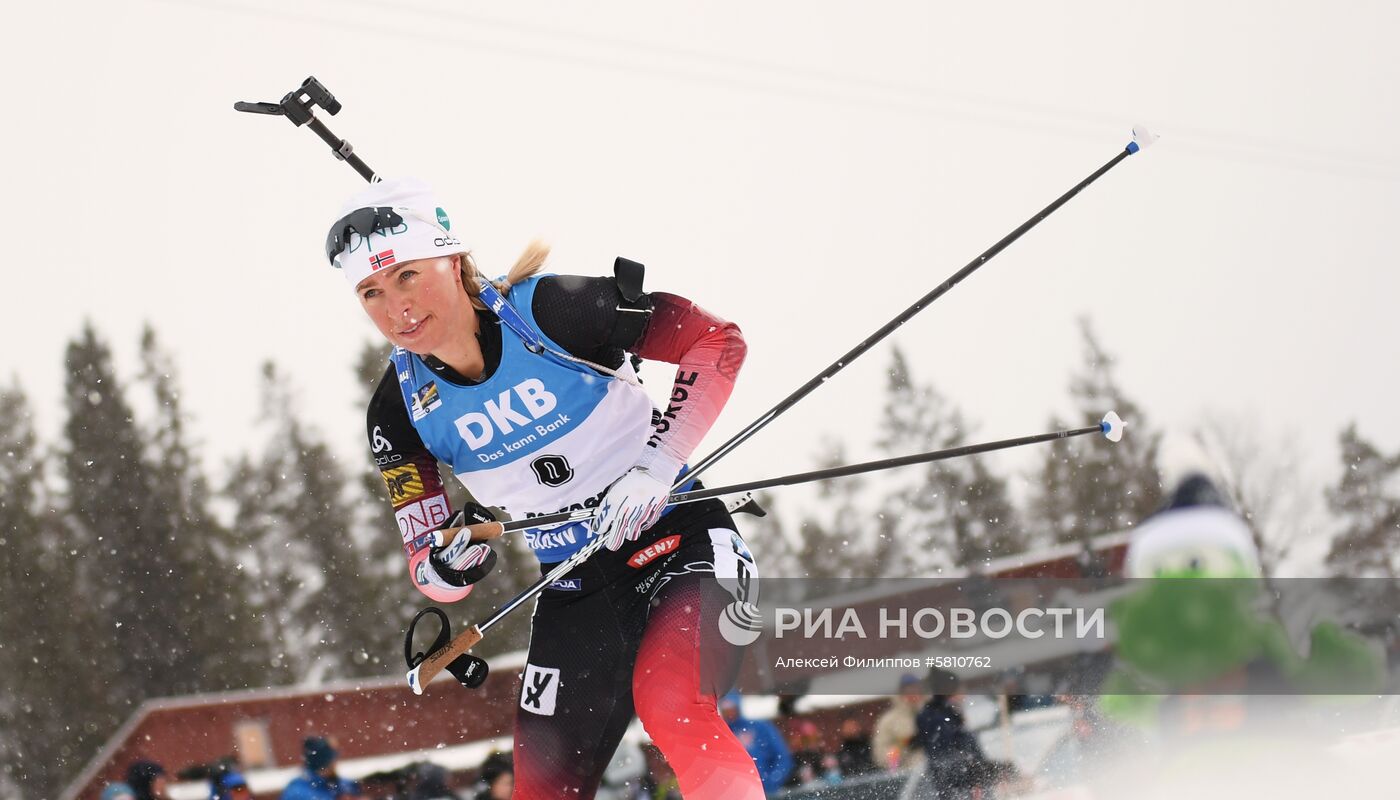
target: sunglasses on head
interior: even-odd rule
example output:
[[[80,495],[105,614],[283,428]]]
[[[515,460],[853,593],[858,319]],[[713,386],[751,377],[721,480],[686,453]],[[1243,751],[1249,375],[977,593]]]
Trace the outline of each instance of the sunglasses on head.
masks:
[[[334,266],[336,258],[348,247],[352,233],[367,239],[372,233],[381,233],[404,224],[403,218],[392,207],[366,207],[354,211],[338,220],[332,227],[326,238],[325,249],[328,261]]]

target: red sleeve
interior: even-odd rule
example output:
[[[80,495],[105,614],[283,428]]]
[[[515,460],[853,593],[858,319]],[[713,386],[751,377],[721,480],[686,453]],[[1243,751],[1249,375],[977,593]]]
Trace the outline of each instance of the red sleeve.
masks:
[[[653,312],[646,330],[632,349],[639,357],[678,365],[669,403],[656,425],[640,465],[673,478],[712,426],[729,397],[746,355],[746,345],[739,327],[713,315],[686,299],[665,293],[652,292]]]

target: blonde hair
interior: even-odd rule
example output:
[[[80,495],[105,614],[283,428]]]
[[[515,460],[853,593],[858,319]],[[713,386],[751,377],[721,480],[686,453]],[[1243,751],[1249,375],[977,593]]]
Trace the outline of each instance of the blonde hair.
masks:
[[[550,252],[549,245],[540,240],[532,240],[508,272],[504,279],[492,281],[492,285],[504,295],[508,292],[510,287],[527,279],[541,271]],[[461,255],[460,268],[463,284],[473,306],[479,310],[487,310],[479,296],[478,277],[479,271],[470,252]]]

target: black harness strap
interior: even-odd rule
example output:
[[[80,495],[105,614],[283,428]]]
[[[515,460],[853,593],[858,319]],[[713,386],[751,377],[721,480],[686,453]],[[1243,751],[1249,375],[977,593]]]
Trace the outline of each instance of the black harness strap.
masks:
[[[615,280],[622,300],[617,308],[619,315],[612,333],[611,344],[629,351],[641,336],[651,316],[653,305],[650,297],[643,291],[644,264],[621,257],[616,257],[614,265]]]

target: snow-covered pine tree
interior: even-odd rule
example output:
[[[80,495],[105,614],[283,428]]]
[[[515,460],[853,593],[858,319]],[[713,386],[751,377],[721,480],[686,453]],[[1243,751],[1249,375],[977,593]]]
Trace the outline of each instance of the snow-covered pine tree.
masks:
[[[374,574],[366,546],[358,539],[346,474],[326,444],[297,418],[293,391],[271,363],[264,365],[260,421],[266,438],[260,455],[243,457],[225,491],[235,504],[235,538],[243,548],[254,593],[251,602],[259,613],[263,637],[272,644],[273,682],[313,682],[345,676],[383,673],[383,666],[372,663],[366,654],[383,652],[395,638],[391,622],[375,616],[382,579]]]
[[[976,568],[988,560],[1022,552],[1028,547],[1028,539],[1007,490],[1006,479],[994,473],[988,456],[978,456],[967,459],[967,470],[963,476],[966,482],[950,491],[950,496],[958,496],[959,510],[953,515],[955,540],[961,566]]]
[[[763,579],[774,578],[803,578],[808,570],[801,555],[803,543],[800,532],[794,528],[790,529],[781,499],[773,492],[757,492],[754,496],[756,503],[767,512],[762,518],[746,514],[735,514],[735,522],[754,555]]]
[[[403,554],[401,536],[390,505],[385,501],[385,482],[371,460],[362,424],[335,438],[348,442],[352,448],[347,473],[354,476],[351,507],[358,540],[363,543],[363,559],[358,569],[365,580],[379,587],[364,599],[374,607],[367,613],[381,624],[374,637],[364,642],[355,657],[380,674],[398,672],[401,660],[401,635],[423,597],[410,583]],[[359,390],[349,402],[360,420],[388,365],[388,345],[368,341],[361,350],[355,365],[356,384]]]
[[[65,487],[66,546],[75,572],[65,584],[83,587],[83,602],[91,604],[101,624],[84,645],[90,656],[79,669],[91,669],[105,681],[104,691],[117,705],[111,710],[120,720],[147,698],[188,693],[200,688],[199,659],[190,629],[203,623],[188,614],[190,599],[181,563],[177,533],[161,504],[172,490],[165,470],[147,458],[146,433],[140,429],[117,376],[107,345],[88,324],[66,351],[65,419],[62,470]]]
[[[238,552],[230,531],[219,523],[210,509],[211,496],[208,482],[189,440],[173,360],[160,344],[153,329],[147,325],[141,336],[139,384],[149,390],[153,404],[152,418],[143,427],[146,445],[145,458],[156,467],[163,490],[146,500],[147,511],[161,518],[161,526],[170,532],[172,553],[180,578],[193,657],[198,662],[192,678],[202,692],[264,685],[267,647],[257,634],[257,621],[246,600],[246,578],[239,565]]]
[[[881,574],[880,555],[887,550],[877,534],[878,518],[861,498],[864,481],[859,475],[820,482],[816,486],[818,501],[802,515],[798,533],[801,542],[798,559],[801,567],[791,576],[815,579],[850,578],[871,578]],[[846,450],[840,442],[829,440],[822,442],[816,469],[826,469],[847,463]],[[760,561],[760,568],[773,575],[780,574],[771,571]]]
[[[1031,480],[1032,492],[1027,504],[1028,536],[1034,546],[1043,546],[1075,540],[1079,516],[1076,512],[1074,493],[1071,488],[1073,480],[1075,451],[1082,443],[1071,440],[1054,440],[1044,446],[1044,455],[1039,465],[1033,472]],[[1059,416],[1052,416],[1047,423],[1047,430],[1060,430],[1070,427]]]
[[[911,471],[913,476],[881,475],[890,487],[879,506],[882,511],[881,539],[901,558],[885,560],[886,564],[900,564],[906,575],[931,575],[951,566],[975,566],[987,560],[1020,551],[1025,545],[1004,479],[994,473],[983,456],[935,462]],[[884,454],[895,456],[968,444],[969,427],[959,410],[930,384],[916,382],[902,349],[893,348],[878,446]]]
[[[94,629],[88,622],[90,605],[63,588],[72,585],[73,558],[62,546],[62,522],[44,510],[48,499],[44,458],[36,442],[28,401],[17,383],[0,388],[0,512],[0,668],[0,796],[19,798],[53,797],[100,744],[111,716],[102,712],[100,672],[76,682],[54,680],[55,665],[86,664],[80,633]]]
[[[1400,575],[1400,454],[1387,456],[1372,443],[1362,438],[1353,422],[1340,435],[1342,474],[1336,485],[1326,491],[1328,506],[1344,525],[1333,540],[1325,562],[1334,575],[1347,577],[1377,577],[1394,578]]]
[[[1126,396],[1117,382],[1113,358],[1101,346],[1088,319],[1082,319],[1083,365],[1072,377],[1070,391],[1076,411],[1070,426],[1094,424],[1107,410],[1115,410],[1129,425],[1122,441],[1108,448],[1079,441],[1060,440],[1050,445],[1036,476],[1029,510],[1038,530],[1048,529],[1054,542],[1088,542],[1094,536],[1131,527],[1158,507],[1162,496],[1157,458],[1160,435],[1152,430],[1139,406]],[[1050,424],[1055,428],[1066,427],[1053,417]]]

